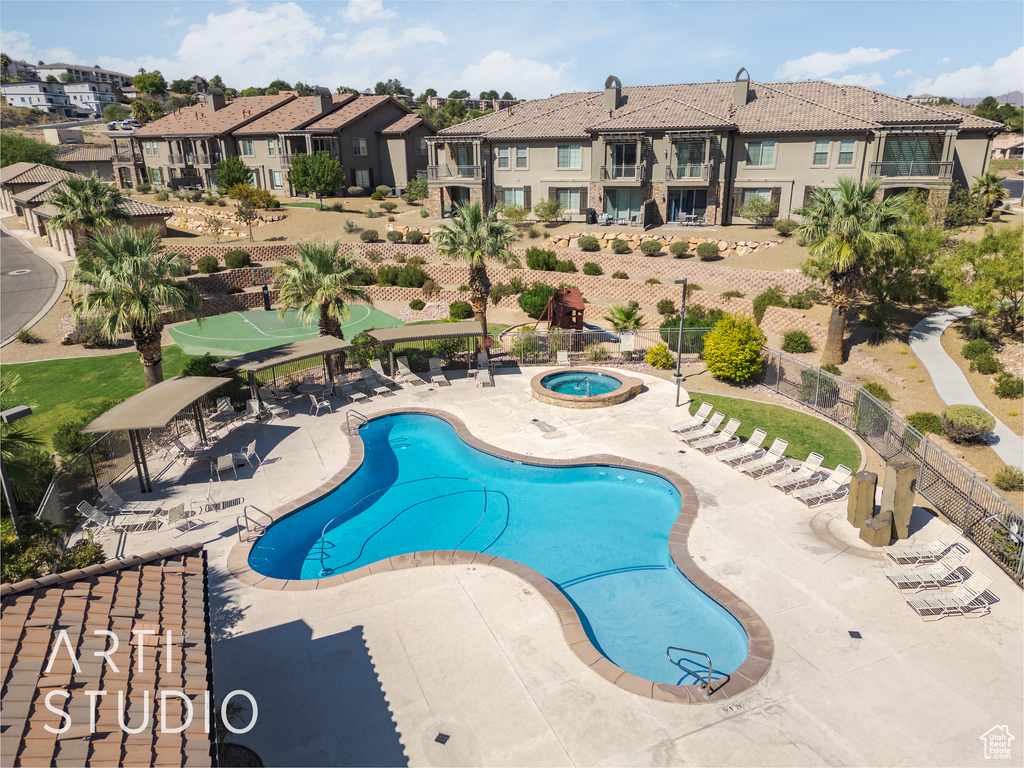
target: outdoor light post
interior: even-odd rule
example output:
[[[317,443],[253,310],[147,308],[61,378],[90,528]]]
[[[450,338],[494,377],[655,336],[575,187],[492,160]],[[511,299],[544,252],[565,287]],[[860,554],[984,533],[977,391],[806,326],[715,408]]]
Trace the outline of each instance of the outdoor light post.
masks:
[[[677,363],[676,372],[674,377],[677,383],[676,402],[676,407],[680,406],[681,374],[681,354],[683,326],[685,315],[687,287],[687,278],[683,278],[683,288],[681,302],[677,346]]]
[[[8,476],[5,463],[0,453],[0,480],[4,496],[8,505],[16,539],[19,535],[17,522],[18,514],[13,491]],[[0,423],[12,423],[22,418],[32,414],[32,408],[22,405],[0,412]]]

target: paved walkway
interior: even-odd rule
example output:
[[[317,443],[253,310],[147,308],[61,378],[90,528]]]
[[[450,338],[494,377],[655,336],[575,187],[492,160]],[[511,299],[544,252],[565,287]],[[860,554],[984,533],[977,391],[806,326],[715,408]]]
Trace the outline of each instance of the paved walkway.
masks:
[[[22,328],[29,329],[43,317],[62,295],[66,282],[65,272],[60,262],[66,259],[65,255],[55,249],[48,247],[40,249],[30,244],[29,240],[37,236],[26,230],[12,230],[6,226],[19,220],[8,214],[0,225],[0,273],[0,336],[3,340],[0,346],[5,345],[14,339],[16,333]]]
[[[941,335],[953,322],[976,313],[970,307],[958,306],[936,313],[922,319],[911,332],[909,338],[910,347],[928,370],[938,394],[946,404],[966,404],[978,406],[988,411],[975,394],[963,372],[942,347]],[[996,427],[986,441],[1006,464],[1020,466],[1024,456],[1024,440],[996,418]]]

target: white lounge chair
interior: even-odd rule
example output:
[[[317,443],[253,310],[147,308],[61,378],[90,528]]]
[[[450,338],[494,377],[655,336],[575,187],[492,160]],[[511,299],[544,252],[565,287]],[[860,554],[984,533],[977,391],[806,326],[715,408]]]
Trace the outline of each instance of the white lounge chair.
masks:
[[[690,441],[690,447],[705,453],[713,453],[730,447],[737,441],[734,436],[741,424],[737,419],[730,419],[726,425],[720,432],[695,441]]]
[[[828,478],[813,486],[803,488],[793,492],[792,496],[804,503],[809,507],[813,507],[845,497],[849,490],[849,483],[852,473],[847,466],[839,464]]]
[[[788,494],[798,489],[813,485],[818,482],[820,469],[824,457],[820,454],[812,452],[800,466],[791,465],[791,471],[769,480],[769,485],[783,491]]]
[[[386,385],[398,386],[397,382],[391,377],[385,374],[380,360],[375,359],[370,361],[370,367],[373,373],[380,382]]]
[[[396,362],[398,370],[398,376],[404,381],[415,385],[424,383],[422,379],[411,371],[407,356],[396,357]]]
[[[725,418],[721,412],[716,412],[711,416],[710,420],[703,425],[683,433],[677,433],[676,436],[681,442],[688,443],[699,440],[714,434]]]
[[[760,429],[756,429],[744,444],[715,454],[719,460],[728,465],[733,466],[748,460],[756,456],[763,454],[762,444],[766,438],[766,432]]]
[[[363,369],[361,373],[365,386],[375,394],[380,395],[387,395],[392,393],[391,389],[380,382],[376,379],[373,372],[369,369]]]
[[[348,380],[340,379],[335,385],[335,393],[340,389],[343,396],[347,397],[349,401],[354,403],[359,401],[368,399],[367,394],[357,391]]]
[[[291,416],[291,412],[286,408],[276,403],[277,399],[269,388],[260,388],[259,393],[262,403],[262,410],[269,414],[270,420],[274,418],[286,418]]]
[[[690,430],[700,427],[706,420],[713,410],[712,404],[708,403],[702,403],[695,414],[688,420],[669,426],[670,431],[677,433],[684,433]]]
[[[95,508],[88,501],[83,501],[78,504],[77,509],[88,521],[101,530],[108,529],[127,533],[131,532],[127,528],[143,525],[152,521],[155,512],[145,513],[121,512],[107,514]]]
[[[311,402],[310,412],[311,414],[315,408],[317,417],[319,414],[321,409],[327,408],[329,412],[333,412],[333,408],[330,402],[323,398],[317,398],[317,396],[313,394],[308,394]]]
[[[778,471],[786,466],[786,461],[784,454],[788,447],[788,441],[777,437],[765,454],[758,458],[749,459],[733,466],[742,473],[757,478]]]
[[[476,385],[479,387],[494,387],[494,381],[490,369],[483,369],[478,371],[476,378]]]
[[[151,508],[147,510],[143,505],[143,502],[127,502],[108,484],[101,484],[98,489],[102,502],[103,506],[109,508],[112,512],[104,514],[115,514],[127,512],[135,513],[145,511],[151,512],[156,511]]]
[[[985,592],[992,582],[992,577],[976,572],[950,593],[936,593],[915,597],[907,597],[906,602],[924,621],[937,620],[945,616],[960,615],[967,617],[980,617],[990,612],[989,602],[983,597]]]
[[[185,504],[182,503],[168,509],[162,521],[163,526],[177,531],[176,535],[180,535],[202,527],[204,523],[187,514],[185,510]]]
[[[432,382],[443,386],[446,385],[450,385],[450,383],[440,367],[440,360],[436,357],[431,357],[428,362],[430,371],[429,371]]]
[[[956,571],[966,563],[970,555],[970,550],[962,545],[955,545],[939,560],[935,563],[905,567],[891,567],[884,570],[884,575],[899,589],[915,588],[915,592],[931,587],[944,587],[964,580]]]
[[[951,524],[946,526],[936,539],[916,545],[893,545],[884,547],[883,551],[894,563],[906,565],[933,562],[940,558],[962,537],[963,531],[957,526]]]
[[[556,361],[557,365],[563,366],[568,366],[571,364],[570,361],[569,354],[567,350],[556,350]]]

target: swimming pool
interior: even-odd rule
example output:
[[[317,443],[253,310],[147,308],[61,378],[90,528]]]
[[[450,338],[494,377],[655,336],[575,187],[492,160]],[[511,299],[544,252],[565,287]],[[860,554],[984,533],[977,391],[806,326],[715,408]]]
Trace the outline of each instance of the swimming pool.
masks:
[[[274,523],[250,551],[249,566],[260,574],[278,579],[312,579],[348,572],[395,555],[428,550],[457,550],[483,552],[519,562],[541,573],[559,588],[577,611],[590,642],[614,664],[648,681],[688,685],[698,682],[668,661],[665,648],[672,645],[710,653],[717,678],[738,668],[747,656],[748,638],[737,618],[694,586],[679,570],[669,554],[668,535],[680,512],[680,494],[673,484],[658,475],[616,466],[595,465],[567,467],[528,465],[494,456],[467,445],[447,421],[425,414],[399,414],[373,420],[359,432],[365,447],[363,464],[334,491]]]

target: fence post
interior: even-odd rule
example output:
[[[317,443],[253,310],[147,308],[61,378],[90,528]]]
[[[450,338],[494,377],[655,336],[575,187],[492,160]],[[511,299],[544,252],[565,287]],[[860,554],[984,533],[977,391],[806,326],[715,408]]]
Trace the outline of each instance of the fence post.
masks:
[[[894,411],[889,407],[889,417],[887,422],[885,438],[884,451],[882,458],[887,462],[888,462],[890,456],[889,451],[889,444],[894,416]]]
[[[815,377],[816,385],[815,387],[814,404],[813,406],[815,411],[820,411],[818,403],[820,387],[821,375],[820,369]]]
[[[967,504],[962,528],[963,528],[968,537],[973,541],[973,523],[971,523],[971,512],[973,504],[973,496],[977,482],[977,475],[971,474],[971,484],[968,490],[967,497]]]

